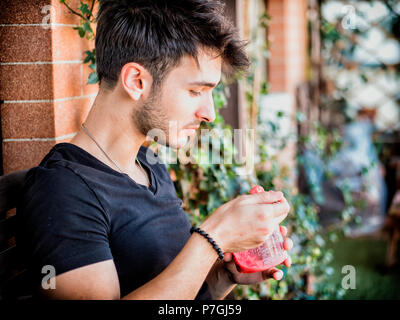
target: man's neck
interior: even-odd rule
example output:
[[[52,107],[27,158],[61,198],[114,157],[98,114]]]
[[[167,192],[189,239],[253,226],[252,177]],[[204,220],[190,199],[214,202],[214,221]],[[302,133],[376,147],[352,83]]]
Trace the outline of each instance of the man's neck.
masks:
[[[106,95],[98,94],[84,124],[91,137],[81,128],[77,135],[72,139],[70,143],[77,145],[114,169],[120,171],[113,162],[125,173],[136,172],[135,160],[140,147],[145,142],[145,137],[137,132],[130,115],[131,110],[131,106],[120,103],[116,103],[112,96]],[[103,151],[95,143],[92,138],[99,144]],[[110,161],[107,156],[113,160]]]

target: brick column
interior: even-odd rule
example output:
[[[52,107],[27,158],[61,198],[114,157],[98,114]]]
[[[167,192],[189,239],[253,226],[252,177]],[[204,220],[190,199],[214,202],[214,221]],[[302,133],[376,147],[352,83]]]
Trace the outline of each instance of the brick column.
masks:
[[[98,90],[98,85],[86,85],[90,69],[82,63],[85,51],[93,48],[95,42],[80,38],[74,27],[79,25],[79,18],[71,13],[57,0],[36,0],[26,1],[0,0],[0,81],[1,119],[3,164],[4,174],[18,170],[26,169],[37,165],[54,144],[71,140],[86,117]],[[70,5],[74,8],[79,7],[79,0],[70,0]]]
[[[270,43],[270,56],[268,60],[268,81],[270,85],[270,92],[263,102],[264,109],[267,115],[271,114],[275,111],[283,111],[285,115],[284,120],[270,119],[273,121],[281,121],[283,136],[291,132],[296,135],[296,118],[295,91],[297,86],[306,79],[307,57],[307,0],[267,0],[267,11],[271,18],[268,30],[268,39]],[[295,170],[289,169],[296,167],[296,141],[294,139],[288,143],[286,148],[279,153],[278,158],[280,164],[287,167],[291,173],[290,179],[291,185],[295,187],[296,182]]]
[[[299,83],[305,80],[307,60],[307,20],[306,16],[307,0],[268,0],[267,10],[271,17],[271,21],[268,32],[268,38],[271,44],[270,54],[270,58],[268,62],[268,73],[271,92],[287,92],[293,94],[296,87]]]

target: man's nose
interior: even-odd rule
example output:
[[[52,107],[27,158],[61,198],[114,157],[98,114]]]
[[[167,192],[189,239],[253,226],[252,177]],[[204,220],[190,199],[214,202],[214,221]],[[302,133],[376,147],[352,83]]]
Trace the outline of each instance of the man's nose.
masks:
[[[214,106],[214,102],[213,97],[211,92],[210,94],[205,96],[205,99],[201,101],[201,105],[200,106],[196,112],[196,117],[202,121],[208,122],[212,122],[215,121],[216,116]]]

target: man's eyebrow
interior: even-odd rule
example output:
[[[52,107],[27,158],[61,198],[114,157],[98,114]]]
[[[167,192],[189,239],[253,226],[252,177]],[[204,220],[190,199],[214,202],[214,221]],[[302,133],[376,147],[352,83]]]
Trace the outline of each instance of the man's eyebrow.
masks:
[[[217,83],[207,82],[203,82],[199,81],[201,82],[190,82],[189,85],[197,86],[201,86],[213,88],[217,86]]]

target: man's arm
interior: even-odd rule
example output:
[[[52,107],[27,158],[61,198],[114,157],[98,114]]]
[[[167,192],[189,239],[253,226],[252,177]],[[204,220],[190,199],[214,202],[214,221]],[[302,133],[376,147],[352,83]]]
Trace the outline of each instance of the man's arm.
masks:
[[[239,197],[226,203],[215,211],[200,227],[216,241],[224,252],[241,251],[261,244],[265,240],[265,235],[275,224],[279,224],[287,216],[290,206],[286,203],[274,204],[284,196],[280,192],[243,196]],[[208,274],[218,257],[217,253],[207,240],[202,235],[194,233],[180,252],[164,271],[141,287],[121,298],[124,299],[194,299],[198,293]],[[112,258],[99,262],[90,264],[67,271],[56,277],[56,289],[47,290],[46,297],[60,299],[120,299],[118,276]],[[237,230],[237,233],[227,232],[233,229]],[[84,228],[87,224],[78,224]]]
[[[211,245],[201,235],[194,233],[181,251],[168,267],[156,277],[142,286],[121,298],[117,272],[113,261],[109,260],[89,265],[66,272],[56,277],[56,289],[41,290],[46,297],[52,299],[94,299],[98,300],[107,299],[125,299],[129,300],[138,299],[143,300],[152,299],[157,300],[182,299],[194,299],[198,293],[210,270],[218,257],[218,255]]]
[[[233,290],[236,285],[233,281],[229,276],[230,276],[229,272],[225,269],[223,261],[217,261],[212,268],[209,273],[206,280],[208,285],[210,294],[213,300],[222,300]]]
[[[184,247],[177,256],[162,273],[152,280],[136,290],[121,299],[152,299],[156,300],[169,299],[194,299],[198,293],[210,270],[218,257],[217,253],[204,237],[194,232]]]

